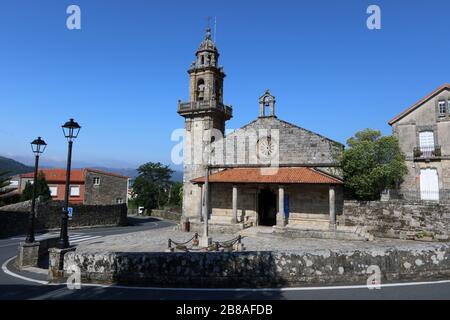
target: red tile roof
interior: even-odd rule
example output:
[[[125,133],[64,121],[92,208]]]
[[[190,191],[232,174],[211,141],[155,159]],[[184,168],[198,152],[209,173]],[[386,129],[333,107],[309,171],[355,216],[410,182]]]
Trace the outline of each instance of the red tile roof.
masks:
[[[395,117],[391,119],[388,123],[390,125],[394,124],[396,122],[408,114],[416,109],[424,103],[438,94],[443,90],[446,89],[450,89],[450,84],[446,83],[441,86],[423,98]]]
[[[260,183],[293,184],[342,184],[343,181],[312,168],[302,167],[283,167],[281,168],[236,168],[228,169],[209,175],[209,182],[214,183]],[[204,183],[204,176],[196,179],[190,180],[194,183]]]
[[[39,173],[40,172],[44,173],[47,182],[52,183],[64,183],[66,179],[66,169],[39,169]],[[80,183],[84,182],[84,169],[74,169],[72,170],[71,171],[71,175],[70,179],[71,183],[75,182]],[[23,174],[22,173],[21,178],[33,178],[34,176],[34,172],[29,173]]]
[[[113,176],[121,178],[128,179],[128,177],[113,173],[111,173],[95,169],[88,168],[84,169],[71,169],[71,175],[70,179],[71,183],[83,183],[85,180],[85,174],[87,171],[92,172]],[[64,183],[66,179],[66,169],[40,169],[39,172],[43,172],[48,183]],[[31,173],[22,174],[20,178],[33,178],[35,173],[31,172]]]

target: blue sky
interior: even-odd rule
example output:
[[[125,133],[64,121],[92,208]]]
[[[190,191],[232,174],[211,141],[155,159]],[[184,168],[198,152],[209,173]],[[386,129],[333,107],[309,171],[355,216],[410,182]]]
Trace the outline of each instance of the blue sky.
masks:
[[[59,126],[73,116],[83,127],[74,148],[74,161],[79,164],[119,167],[134,167],[149,160],[170,163],[170,151],[174,144],[170,139],[172,131],[183,126],[183,119],[176,114],[177,99],[188,100],[188,76],[186,72],[203,37],[208,15],[217,18],[216,42],[221,54],[220,61],[227,75],[224,90],[225,102],[234,106],[234,118],[227,123],[227,128],[239,128],[258,116],[258,98],[267,87],[277,97],[277,117],[344,143],[356,131],[367,127],[376,128],[387,134],[391,132],[387,121],[420,98],[450,79],[449,51],[450,2],[445,0],[415,1],[363,1],[359,0],[277,1],[223,1],[75,0],[67,1],[1,0],[0,8],[0,154],[31,163],[29,141],[41,135],[49,145],[43,159],[46,164],[63,165],[66,154],[66,144]],[[82,29],[69,31],[66,27],[66,9],[71,3],[81,6]],[[371,4],[380,5],[382,14],[382,30],[369,30],[366,26],[366,9]]]

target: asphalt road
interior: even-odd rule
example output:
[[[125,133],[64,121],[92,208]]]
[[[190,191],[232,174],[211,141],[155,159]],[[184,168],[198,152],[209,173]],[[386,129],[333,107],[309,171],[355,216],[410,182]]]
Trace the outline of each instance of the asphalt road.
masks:
[[[90,300],[99,299],[142,300],[224,300],[309,299],[316,300],[339,299],[404,299],[408,300],[419,299],[450,299],[450,281],[432,283],[389,285],[382,285],[381,289],[369,289],[365,287],[300,288],[258,290],[244,289],[173,289],[110,287],[82,285],[80,289],[69,289],[64,285],[46,285],[11,276],[0,270],[0,300],[20,300],[27,299],[38,300],[49,299]],[[74,230],[70,232],[72,243],[80,242],[98,237],[99,239],[105,235],[121,234],[165,227],[174,223],[150,218],[130,218],[131,225],[126,227]],[[0,265],[17,254],[17,245],[24,237],[17,237],[0,240]],[[22,272],[20,275],[42,281],[46,281],[46,275],[27,274]]]

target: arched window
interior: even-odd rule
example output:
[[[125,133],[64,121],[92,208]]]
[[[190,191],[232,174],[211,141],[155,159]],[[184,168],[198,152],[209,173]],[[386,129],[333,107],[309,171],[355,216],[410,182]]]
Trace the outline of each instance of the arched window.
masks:
[[[203,79],[199,79],[197,83],[197,99],[198,101],[202,101],[204,100],[204,96],[205,84]]]

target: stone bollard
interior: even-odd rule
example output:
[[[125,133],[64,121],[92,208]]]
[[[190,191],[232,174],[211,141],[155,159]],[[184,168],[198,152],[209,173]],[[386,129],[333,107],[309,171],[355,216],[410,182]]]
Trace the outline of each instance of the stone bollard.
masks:
[[[236,251],[244,251],[245,249],[245,248],[242,242],[242,236],[240,235],[239,234],[237,242],[233,245],[233,250]]]
[[[40,242],[31,242],[33,243],[20,242],[18,251],[18,255],[16,261],[18,268],[21,269],[24,267],[38,267]]]
[[[181,227],[181,231],[186,232],[190,232],[190,223],[189,218],[184,218],[184,216],[181,220],[180,227]]]
[[[199,245],[199,238],[198,233],[195,233],[194,238],[192,242],[193,247],[198,247]]]
[[[174,252],[175,248],[173,247],[172,246],[172,241],[170,238],[168,241],[168,248],[164,251],[167,252]]]
[[[64,255],[68,252],[75,251],[75,247],[70,248],[62,249],[57,248],[53,248],[49,249],[49,261],[48,280],[51,282],[57,282],[65,279],[64,270]]]

